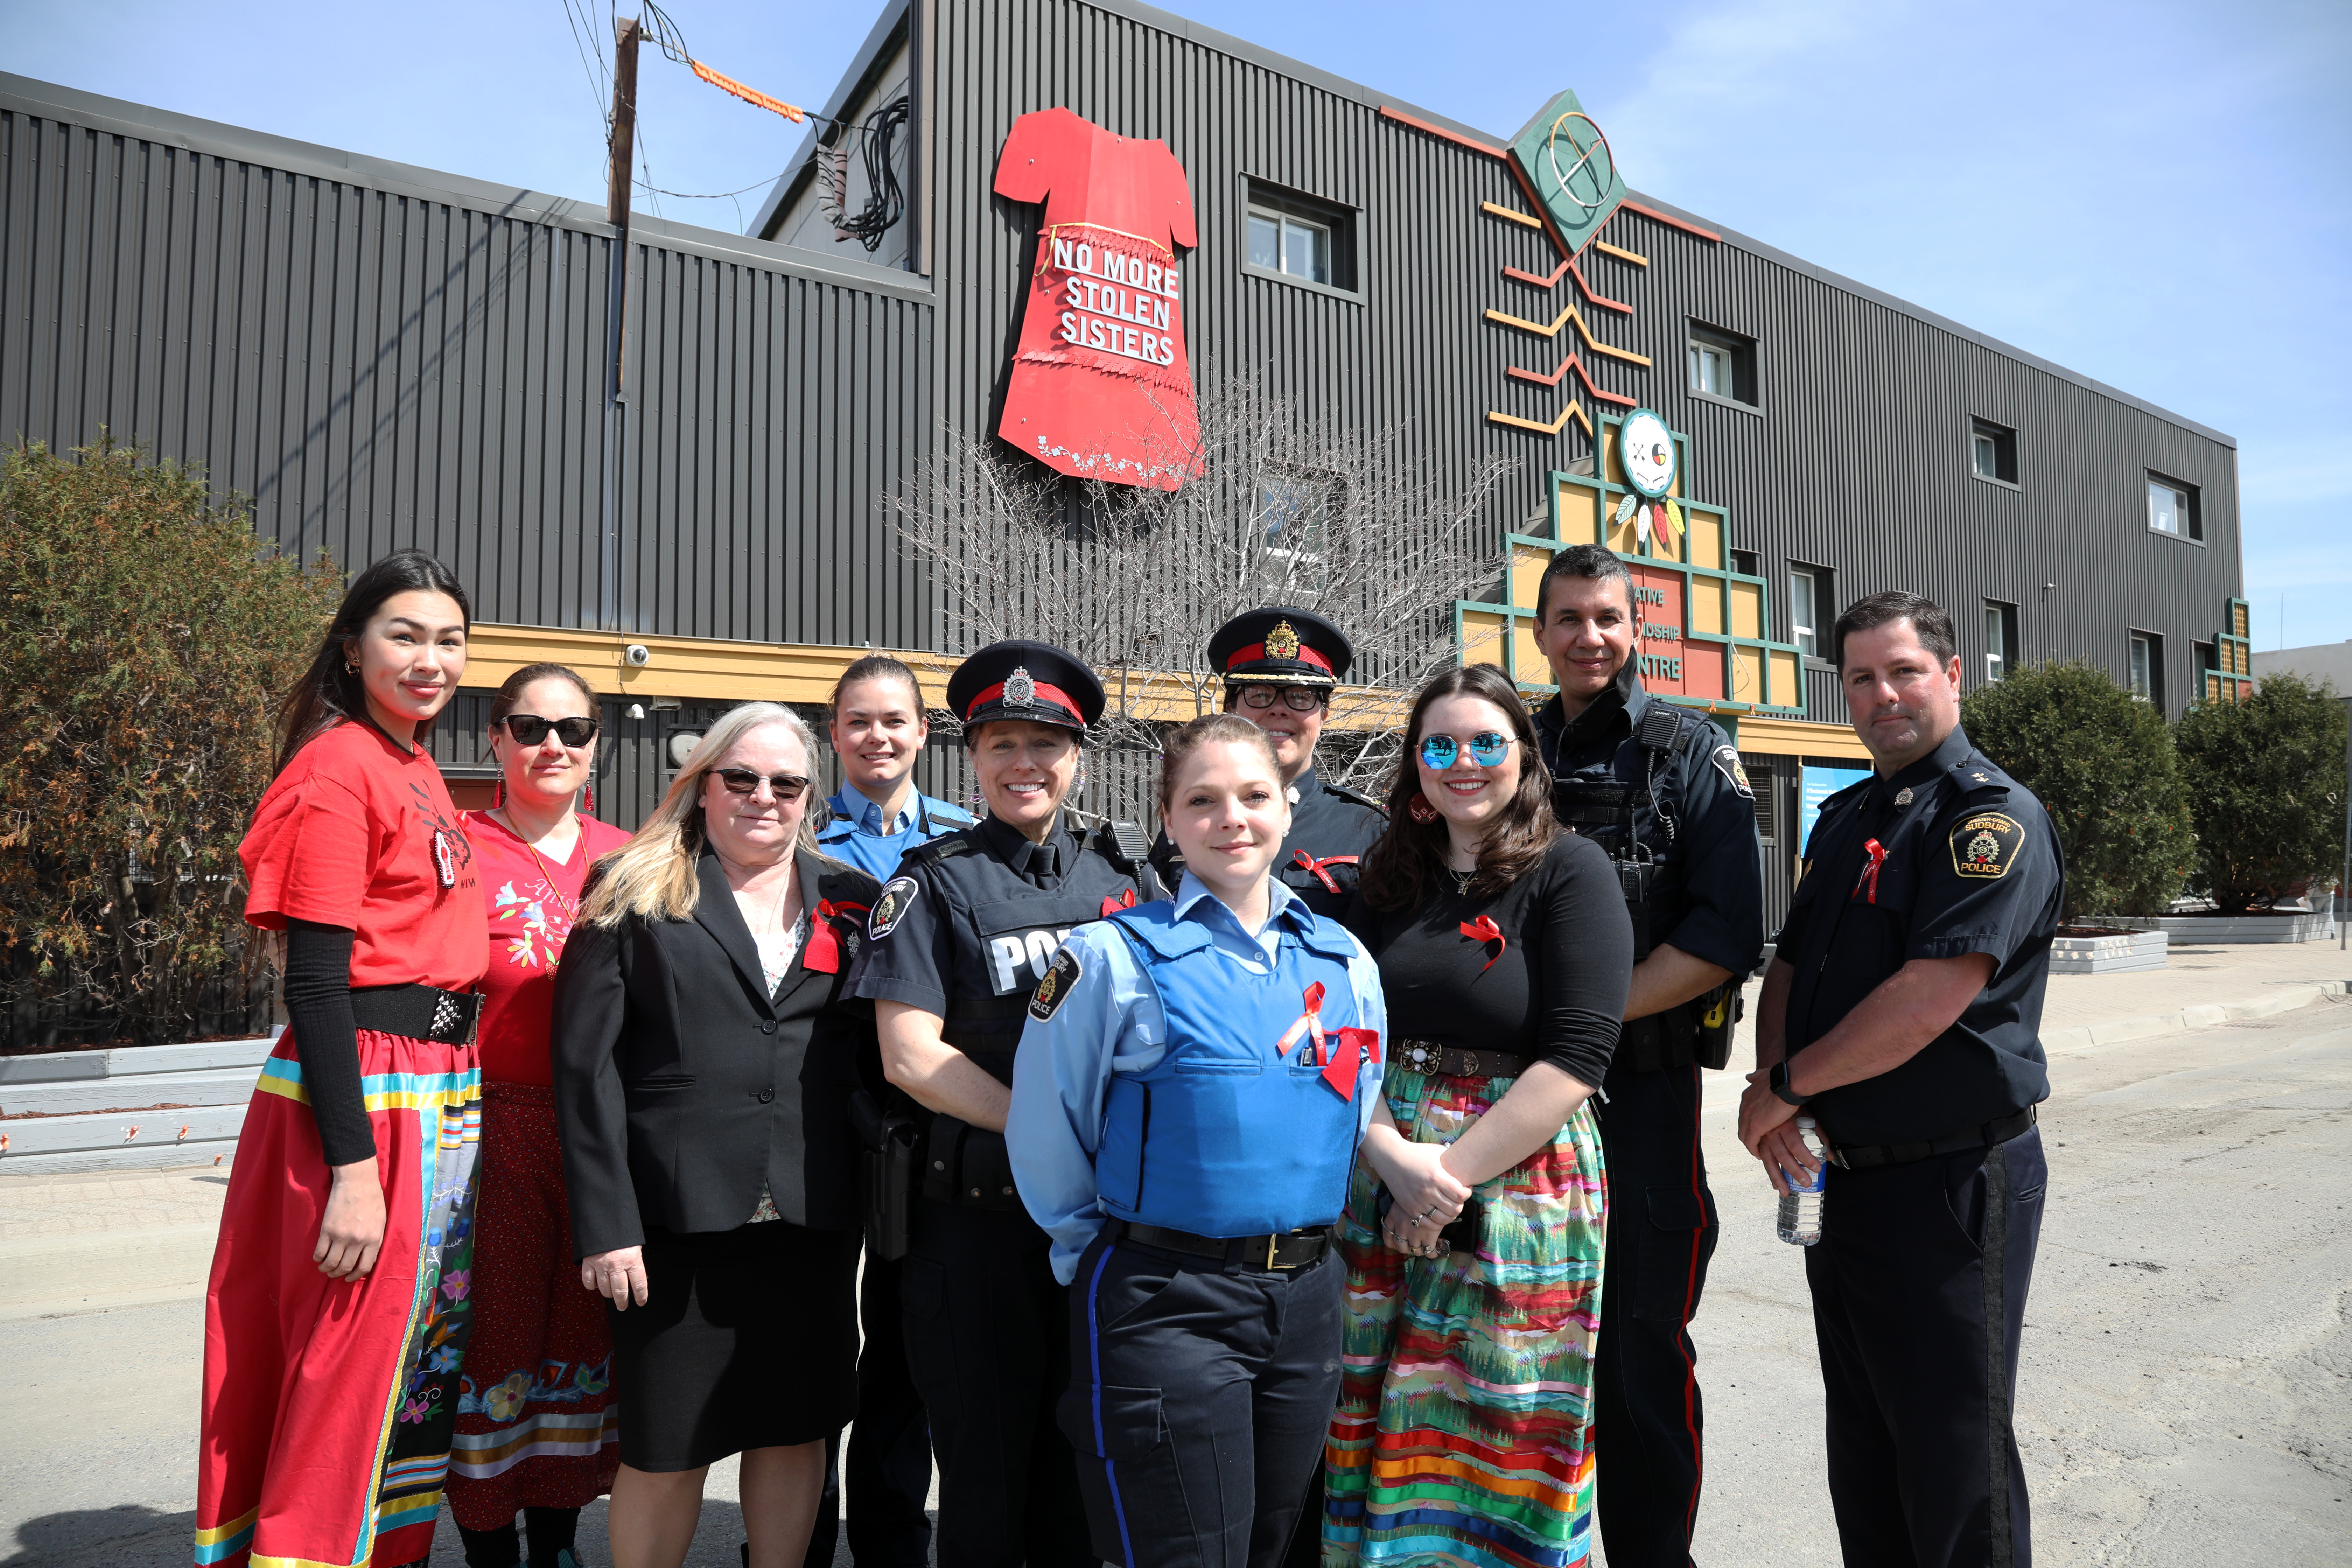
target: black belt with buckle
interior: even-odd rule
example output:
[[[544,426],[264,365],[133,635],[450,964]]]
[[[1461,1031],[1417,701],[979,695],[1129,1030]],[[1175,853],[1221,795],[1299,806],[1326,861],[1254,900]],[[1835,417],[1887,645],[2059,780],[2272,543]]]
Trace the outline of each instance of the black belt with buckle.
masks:
[[[1330,1247],[1331,1237],[1328,1227],[1233,1238],[1212,1237],[1174,1228],[1122,1221],[1124,1237],[1141,1244],[1263,1270],[1286,1270],[1303,1268],[1319,1260]]]
[[[1864,1169],[1909,1163],[1938,1154],[1997,1145],[2019,1136],[2037,1123],[2038,1107],[2029,1106],[2025,1110],[1971,1130],[1925,1142],[1871,1146],[1833,1146],[1831,1155],[1832,1162],[1846,1169]]]
[[[352,989],[350,995],[357,1028],[435,1042],[465,1045],[476,1043],[483,997],[476,994],[450,992],[420,984]]]
[[[1536,1058],[1523,1055],[1490,1049],[1474,1050],[1460,1048],[1441,1041],[1408,1038],[1396,1043],[1391,1050],[1394,1060],[1406,1070],[1434,1076],[1477,1078],[1516,1077],[1524,1073]]]

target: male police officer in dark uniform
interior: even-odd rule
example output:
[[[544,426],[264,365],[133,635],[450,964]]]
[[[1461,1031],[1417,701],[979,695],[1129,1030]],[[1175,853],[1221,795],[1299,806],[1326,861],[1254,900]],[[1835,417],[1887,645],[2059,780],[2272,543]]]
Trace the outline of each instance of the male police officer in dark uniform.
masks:
[[[1253,610],[1229,621],[1210,638],[1206,655],[1226,684],[1225,710],[1239,712],[1267,733],[1292,805],[1293,820],[1275,872],[1316,913],[1338,917],[1357,885],[1360,858],[1386,827],[1386,815],[1377,802],[1350,789],[1325,784],[1314,771],[1315,749],[1328,712],[1332,692],[1352,666],[1352,646],[1337,626],[1318,614],[1297,608],[1277,606]],[[1151,847],[1152,863],[1171,889],[1181,872],[1181,859],[1163,833]]]
[[[1535,717],[1560,818],[1616,858],[1635,930],[1636,957],[1624,1026],[1598,1108],[1612,1194],[1595,1385],[1596,1504],[1612,1568],[1681,1568],[1687,1563],[1702,1474],[1702,1407],[1689,1332],[1719,1227],[1700,1149],[1701,1068],[1726,1065],[1738,986],[1762,955],[1761,860],[1751,792],[1728,736],[1704,717],[1652,698],[1638,679],[1637,620],[1626,565],[1606,548],[1580,545],[1558,553],[1538,585],[1538,637],[1559,691]]]
[[[887,1076],[917,1104],[927,1132],[901,1288],[909,1363],[928,1410],[940,1479],[939,1568],[1055,1568],[1094,1563],[1072,1450],[1055,1421],[1055,1397],[1068,1385],[1065,1296],[1049,1266],[1049,1237],[1027,1215],[1016,1192],[1002,1132],[1026,1003],[1070,928],[1162,895],[1132,824],[1083,841],[1066,826],[1059,809],[1075,779],[1085,726],[1100,718],[1105,698],[1097,678],[1075,657],[1044,643],[1006,640],[979,650],[961,666],[947,686],[990,814],[981,823],[908,850],[877,900],[852,986],[875,1004]]]
[[[1836,621],[1837,658],[1854,727],[1875,761],[1875,776],[1824,803],[1759,1003],[1757,1072],[1742,1101],[1740,1138],[1770,1172],[1819,1169],[1793,1127],[1801,1105],[1832,1149],[1820,1240],[1805,1255],[1825,1390],[1828,1482],[1848,1567],[2030,1565],[2027,1493],[2011,1420],[2023,1313],[2041,1220],[2046,1166],[2033,1109],[2049,1090],[2039,1032],[2049,946],[2063,908],[2061,847],[2038,800],[1974,749],[1958,725],[1961,671],[1949,616],[1924,597],[1888,592],[1858,601]]]

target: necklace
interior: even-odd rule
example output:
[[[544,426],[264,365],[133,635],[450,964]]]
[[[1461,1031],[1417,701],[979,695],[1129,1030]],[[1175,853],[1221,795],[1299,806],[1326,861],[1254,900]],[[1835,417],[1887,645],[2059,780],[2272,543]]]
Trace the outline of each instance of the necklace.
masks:
[[[1456,888],[1457,897],[1467,897],[1470,883],[1475,879],[1478,870],[1475,865],[1469,872],[1458,872],[1449,866],[1445,868],[1448,875],[1454,881]]]
[[[541,874],[542,882],[564,916],[567,930],[576,921],[577,901],[567,896],[532,843],[519,832],[503,808],[495,808],[490,815],[523,845]]]
[[[772,910],[770,927],[764,931],[753,928],[751,933],[755,936],[776,936],[785,934],[788,929],[782,919],[782,912],[793,891],[795,877],[789,865]],[[742,895],[740,889],[737,893],[739,907],[742,902]],[[750,928],[750,919],[747,913],[746,925]]]

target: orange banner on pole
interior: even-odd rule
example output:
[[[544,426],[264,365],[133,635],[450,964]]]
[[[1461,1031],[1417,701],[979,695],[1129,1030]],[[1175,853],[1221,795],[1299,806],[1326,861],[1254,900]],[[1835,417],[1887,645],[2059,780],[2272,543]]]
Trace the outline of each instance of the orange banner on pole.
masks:
[[[803,121],[805,110],[759,91],[714,70],[698,60],[689,59],[688,64],[698,77],[714,86],[755,106],[771,110],[796,123]]]

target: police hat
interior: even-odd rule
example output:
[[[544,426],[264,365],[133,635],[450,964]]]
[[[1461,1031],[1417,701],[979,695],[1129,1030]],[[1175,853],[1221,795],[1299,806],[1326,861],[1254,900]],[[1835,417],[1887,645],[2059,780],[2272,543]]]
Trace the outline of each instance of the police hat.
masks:
[[[1079,730],[1101,718],[1106,698],[1100,681],[1082,661],[1060,648],[1035,640],[1010,639],[989,645],[966,658],[950,678],[947,689],[948,704],[969,729],[997,720],[1019,720]]]
[[[1211,638],[1207,650],[1210,663],[1228,684],[1331,685],[1344,679],[1352,662],[1353,651],[1349,642],[1331,622],[1309,611],[1275,605],[1248,612],[1226,623]]]

